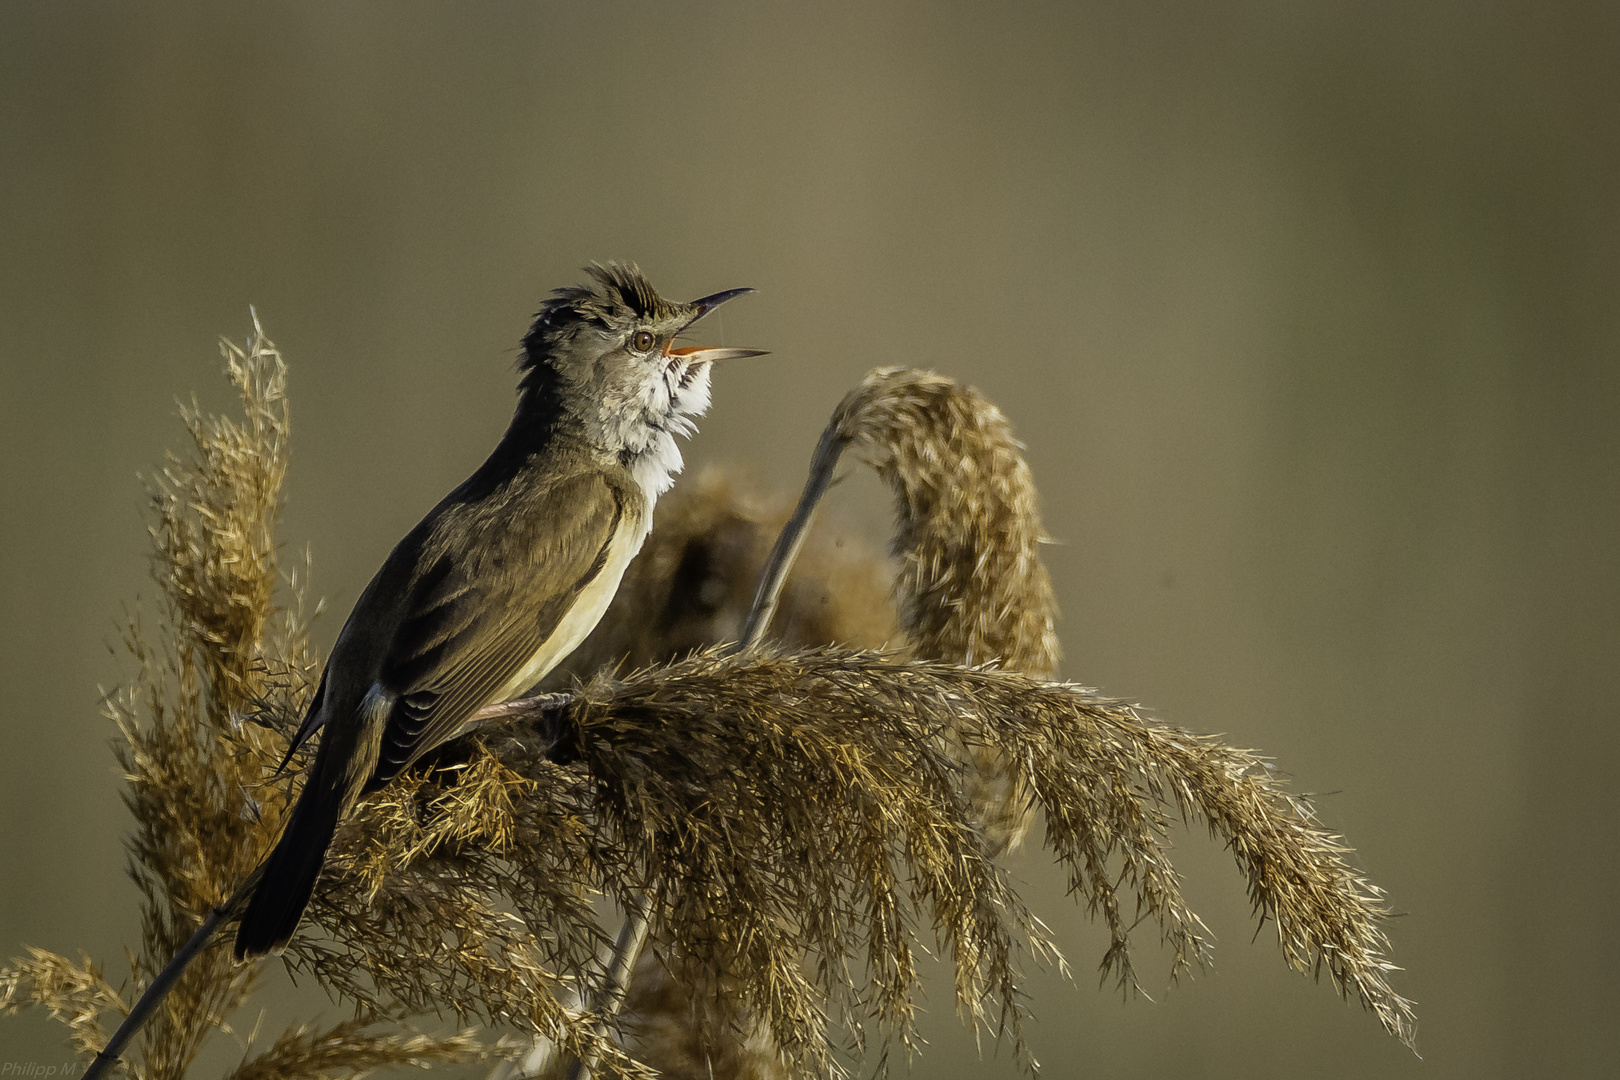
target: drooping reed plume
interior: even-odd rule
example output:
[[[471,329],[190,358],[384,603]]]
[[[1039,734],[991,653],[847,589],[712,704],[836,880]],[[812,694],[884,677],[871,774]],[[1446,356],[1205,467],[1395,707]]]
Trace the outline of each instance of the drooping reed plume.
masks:
[[[421,1013],[546,1037],[605,1077],[647,1074],[598,1016],[583,1008],[607,945],[599,907],[647,912],[663,967],[634,1007],[646,1021],[652,995],[693,1002],[676,1040],[716,1075],[839,1075],[841,1049],[867,1067],[889,1046],[912,1050],[920,957],[927,948],[953,964],[955,1000],[968,1021],[1007,1041],[1027,1063],[1020,995],[1022,963],[1057,956],[993,855],[1033,818],[1044,822],[1043,842],[1113,938],[1102,968],[1130,986],[1129,929],[1152,921],[1180,965],[1202,962],[1208,948],[1169,859],[1166,834],[1175,818],[1204,822],[1233,852],[1259,916],[1274,923],[1287,963],[1328,977],[1409,1041],[1411,1007],[1389,987],[1381,894],[1347,863],[1343,845],[1258,757],[1144,718],[1128,705],[1080,687],[1046,681],[1057,656],[1032,483],[1003,417],[974,393],[936,375],[876,372],[841,405],[818,461],[851,446],[892,484],[899,510],[897,607],[905,652],[857,649],[889,637],[889,614],[869,601],[871,568],[824,565],[787,594],[773,626],[799,626],[785,645],[676,654],[735,635],[761,538],[756,516],[708,493],[664,519],[599,636],[577,658],[588,681],[521,707],[445,747],[344,821],[307,919],[285,957],[357,1010],[362,1020],[290,1033],[250,1052],[237,1076],[341,1076],[399,1060],[445,1061],[480,1052],[469,1033],[421,1037],[399,1029]],[[130,859],[147,908],[143,947],[127,991],[116,991],[93,965],[38,952],[0,974],[0,1006],[45,1005],[67,1022],[81,1054],[100,1048],[104,1013],[117,1013],[194,927],[232,894],[273,839],[288,795],[269,778],[311,679],[298,593],[279,607],[273,529],[287,445],[282,362],[263,336],[226,357],[246,407],[242,422],[187,417],[197,452],[167,467],[156,488],[156,567],[166,603],[158,632],[132,631],[137,688],[108,698],[121,732],[137,829]],[[249,998],[257,970],[206,950],[147,1030],[131,1076],[181,1076],[203,1037]],[[606,665],[631,655],[628,675]]]
[[[836,408],[811,469],[811,483],[800,508],[804,523],[831,479],[839,456],[848,449],[877,471],[893,493],[896,521],[893,549],[901,570],[887,591],[874,586],[878,563],[861,552],[844,553],[834,594],[848,597],[837,609],[826,610],[827,562],[841,550],[816,536],[794,558],[792,538],[778,549],[794,565],[770,628],[773,640],[789,645],[873,645],[891,641],[892,600],[898,601],[909,651],[914,656],[967,665],[993,658],[1003,667],[1049,678],[1056,666],[1055,601],[1038,546],[1043,542],[1033,479],[1004,415],[974,390],[932,373],[882,368],[873,373]],[[620,652],[592,648],[597,641],[637,643],[630,660],[643,665],[680,658],[697,646],[736,638],[766,557],[758,511],[711,477],[659,523],[654,558],[623,586],[613,611],[569,668],[582,677]],[[768,1023],[710,1002],[706,1022],[693,1022],[694,1007],[673,968],[685,962],[660,941],[636,969],[628,1021],[637,1053],[667,1077],[774,1076],[778,1071]],[[956,732],[956,751],[972,764],[964,777],[969,803],[994,852],[1017,843],[1029,826],[1034,806],[999,756],[982,744],[967,746]],[[703,622],[671,619],[671,610],[703,613]],[[823,617],[806,626],[806,610]]]
[[[1315,825],[1311,806],[1278,786],[1262,759],[1144,720],[1130,706],[1079,692],[1107,728],[1064,722],[1049,727],[1050,741],[1010,741],[962,715],[961,725],[938,719],[934,730],[960,763],[959,790],[991,853],[1019,840],[1040,804],[1047,816],[1047,843],[1071,867],[1071,887],[1105,923],[1113,940],[1101,968],[1132,988],[1128,932],[1143,914],[1157,920],[1179,968],[1208,958],[1202,925],[1183,901],[1164,835],[1171,810],[1182,820],[1202,819],[1239,854],[1258,914],[1275,920],[1288,963],[1303,970],[1327,968],[1340,989],[1367,1002],[1394,1033],[1410,1037],[1410,1007],[1386,986],[1380,893],[1343,862],[1336,838]],[[1039,549],[1043,541],[1032,477],[1004,416],[977,392],[933,373],[884,368],[870,374],[836,409],[814,458],[798,522],[827,488],[841,454],[848,451],[876,469],[895,497],[897,572],[893,589],[910,657],[964,665],[986,661],[1035,676],[1049,676],[1056,664],[1055,605]],[[681,983],[694,963],[662,940],[656,956],[643,960],[630,1000],[638,1053],[668,1076],[775,1076],[770,1021],[736,1007],[737,994],[713,995],[706,1009]],[[1060,794],[1029,765],[1060,761],[1088,745],[1087,771]],[[758,548],[732,548],[720,564],[729,578],[750,579],[758,573]],[[660,653],[654,643],[644,643],[641,661],[672,660],[693,645],[684,639]],[[658,597],[630,595],[622,615],[659,610]],[[792,591],[772,625],[791,625]],[[731,628],[741,622],[741,607],[712,621]],[[1120,903],[1119,884],[1132,885],[1134,903]],[[1167,747],[1197,747],[1171,761]],[[724,516],[709,497],[702,514]],[[736,673],[716,668],[717,680],[733,680]],[[786,534],[777,553],[796,546]]]
[[[1060,650],[1055,627],[1056,603],[1039,547],[1046,539],[1039,520],[1033,478],[1005,416],[975,390],[933,373],[894,368],[876,370],[842,401],[829,425],[891,487],[897,526],[892,546],[902,565],[894,588],[914,655],[969,666],[988,662],[1040,678],[1055,676]],[[964,745],[974,767],[966,774],[970,800],[995,851],[1018,845],[1030,825],[1034,810],[1014,768],[991,746],[982,743]]]

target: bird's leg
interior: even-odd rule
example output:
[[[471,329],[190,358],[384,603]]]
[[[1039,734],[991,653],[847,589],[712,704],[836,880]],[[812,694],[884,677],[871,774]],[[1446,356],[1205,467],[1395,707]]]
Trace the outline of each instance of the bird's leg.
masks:
[[[551,713],[559,710],[573,700],[573,694],[558,692],[513,699],[484,706],[475,712],[463,725],[463,732],[489,721],[535,713]]]

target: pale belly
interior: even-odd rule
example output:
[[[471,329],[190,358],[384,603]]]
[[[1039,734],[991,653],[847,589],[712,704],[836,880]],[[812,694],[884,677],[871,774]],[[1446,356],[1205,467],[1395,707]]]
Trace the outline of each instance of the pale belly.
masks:
[[[581,593],[551,635],[529,661],[490,698],[490,704],[509,700],[534,685],[583,642],[597,624],[616,593],[626,568],[641,548],[647,531],[641,529],[621,531],[612,548],[603,569]]]

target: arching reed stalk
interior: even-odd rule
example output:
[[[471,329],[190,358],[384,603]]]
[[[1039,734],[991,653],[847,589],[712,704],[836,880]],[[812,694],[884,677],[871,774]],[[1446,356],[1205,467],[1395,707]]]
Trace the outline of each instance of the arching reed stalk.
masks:
[[[1410,1036],[1410,1008],[1383,981],[1379,894],[1341,860],[1334,839],[1314,825],[1311,807],[1273,784],[1260,759],[1168,728],[1172,744],[1209,748],[1208,772],[1188,778],[1095,730],[1082,733],[1108,768],[1053,803],[1037,798],[1028,764],[1053,758],[1054,746],[1004,742],[972,726],[940,722],[935,732],[960,763],[960,791],[992,854],[1022,837],[1041,802],[1047,811],[1048,844],[1070,863],[1072,888],[1107,925],[1113,940],[1101,966],[1132,988],[1127,932],[1143,914],[1158,918],[1178,968],[1207,958],[1199,921],[1186,907],[1162,837],[1172,810],[1183,819],[1201,819],[1242,853],[1258,915],[1275,919],[1288,962],[1303,968],[1343,959],[1333,976],[1340,988],[1370,1004],[1394,1033]],[[797,579],[788,573],[805,542],[814,511],[847,450],[876,469],[895,495],[895,594],[910,656],[962,665],[994,658],[1000,667],[1048,677],[1056,664],[1055,607],[1039,548],[1043,540],[1032,478],[1004,416],[975,390],[933,373],[894,368],[874,371],[838,405],[813,457],[805,491],[772,550],[741,635],[762,640],[767,624],[782,626],[776,597]],[[730,973],[699,1015],[683,983],[700,983],[672,933],[662,934],[657,955],[639,966],[631,997],[636,1052],[668,1077],[767,1076],[778,1074],[771,1018],[738,1006],[738,978]],[[726,581],[752,575],[758,545],[695,561],[723,566]],[[662,648],[642,629],[640,662],[673,660],[695,644],[689,639]],[[1251,774],[1259,786],[1226,799],[1211,776]],[[1119,703],[1104,703],[1139,738],[1156,729]],[[658,597],[631,593],[623,614],[660,610]],[[1341,902],[1337,910],[1312,914],[1304,899],[1316,893]],[[1308,861],[1296,859],[1285,834],[1296,827],[1294,840],[1313,845]],[[1266,843],[1243,833],[1244,822],[1266,820]],[[1290,892],[1277,866],[1307,867]],[[711,614],[711,626],[736,626],[738,610]],[[704,501],[698,518],[724,520],[727,512]],[[1120,903],[1121,885],[1135,892],[1134,905]],[[1179,763],[1188,769],[1204,758],[1196,752]],[[741,593],[733,587],[722,593],[737,605]],[[1110,809],[1099,792],[1123,799]]]
[[[763,640],[814,510],[830,485],[841,456],[848,450],[865,460],[890,487],[895,507],[894,553],[901,563],[893,589],[913,655],[970,666],[987,662],[1043,678],[1054,676],[1060,649],[1055,629],[1056,603],[1039,547],[1044,541],[1032,475],[1004,414],[975,390],[935,373],[901,368],[875,369],[840,402],[818,444],[799,504],[772,550],[741,637],[750,645]],[[982,747],[971,749],[970,799],[996,852],[1018,845],[1031,823],[1031,803],[1004,763]]]

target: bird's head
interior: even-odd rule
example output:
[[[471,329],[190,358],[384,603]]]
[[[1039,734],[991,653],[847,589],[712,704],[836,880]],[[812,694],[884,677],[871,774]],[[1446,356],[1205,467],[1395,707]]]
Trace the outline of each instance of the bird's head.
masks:
[[[693,420],[709,406],[711,366],[716,361],[763,355],[762,350],[677,345],[677,337],[720,304],[751,289],[733,289],[683,304],[661,297],[636,267],[613,263],[586,267],[590,283],[556,290],[543,305],[524,343],[524,396],[552,399],[528,403],[572,417],[582,425],[588,439],[600,449],[619,456],[628,467],[647,454],[672,459],[666,472],[678,471],[680,458],[673,446],[673,436],[693,433]],[[656,478],[660,491],[668,486],[668,476]]]

